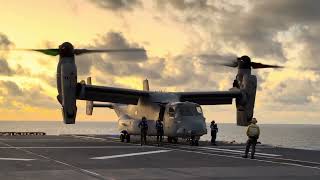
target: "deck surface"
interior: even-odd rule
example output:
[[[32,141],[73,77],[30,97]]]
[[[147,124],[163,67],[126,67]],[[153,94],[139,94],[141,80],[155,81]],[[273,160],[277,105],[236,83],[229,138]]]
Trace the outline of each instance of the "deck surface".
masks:
[[[63,180],[68,179],[86,180],[91,179],[210,179],[269,179],[301,179],[305,180],[310,179],[320,179],[320,151],[302,150],[264,146],[257,146],[257,155],[255,160],[241,158],[244,149],[243,145],[220,144],[219,146],[212,146],[201,144],[197,147],[187,145],[183,143],[175,144],[164,144],[159,147],[154,142],[149,142],[149,146],[141,146],[137,142],[127,143],[121,143],[117,138],[110,136],[63,135],[59,136],[0,136],[0,175],[1,179],[28,179],[32,180],[39,179],[59,179]]]

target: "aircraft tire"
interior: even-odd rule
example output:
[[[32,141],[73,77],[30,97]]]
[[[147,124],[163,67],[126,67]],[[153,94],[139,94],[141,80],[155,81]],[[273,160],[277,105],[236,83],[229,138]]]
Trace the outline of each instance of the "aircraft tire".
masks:
[[[124,134],[121,134],[120,137],[121,142],[124,142],[125,136],[124,138]]]
[[[130,141],[130,135],[128,133],[126,137],[126,142],[129,143]]]
[[[199,141],[197,140],[195,140],[194,144],[195,146],[199,146]]]
[[[177,137],[173,137],[172,139],[175,144],[178,143],[178,138]]]

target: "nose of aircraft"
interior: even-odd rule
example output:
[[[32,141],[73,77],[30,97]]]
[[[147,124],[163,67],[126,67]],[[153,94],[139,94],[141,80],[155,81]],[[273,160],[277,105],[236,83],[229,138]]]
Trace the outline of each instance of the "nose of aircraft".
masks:
[[[189,121],[185,120],[180,123],[179,127],[176,132],[178,136],[190,136],[191,134],[191,133],[195,135],[199,135],[200,136],[206,134],[207,132],[206,126],[204,121],[202,120],[196,120],[194,119]]]

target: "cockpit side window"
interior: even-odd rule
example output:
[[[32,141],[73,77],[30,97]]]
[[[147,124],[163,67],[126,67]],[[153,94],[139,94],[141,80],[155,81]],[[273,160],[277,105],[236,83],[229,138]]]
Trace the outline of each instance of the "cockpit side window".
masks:
[[[203,112],[201,107],[200,106],[196,106],[196,109],[198,114],[202,114]]]
[[[169,107],[169,115],[170,117],[174,117],[175,115],[175,111],[173,107]]]

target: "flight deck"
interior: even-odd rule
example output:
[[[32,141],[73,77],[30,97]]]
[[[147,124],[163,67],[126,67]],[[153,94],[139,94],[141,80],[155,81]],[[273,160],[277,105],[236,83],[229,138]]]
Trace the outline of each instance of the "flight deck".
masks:
[[[98,179],[217,179],[289,179],[316,179],[320,179],[320,151],[303,150],[266,146],[268,145],[257,145],[256,159],[245,159],[240,156],[243,154],[244,144],[230,144],[220,142],[218,146],[211,146],[204,142],[200,142],[200,146],[191,146],[186,142],[180,142],[177,144],[164,143],[160,148],[154,141],[149,141],[149,145],[145,146],[140,146],[138,138],[133,138],[131,143],[121,143],[118,137],[109,135],[60,135],[58,136],[0,136],[0,179],[8,179],[12,180],[28,179],[32,180],[39,179],[43,180],[64,179],[91,180]]]

